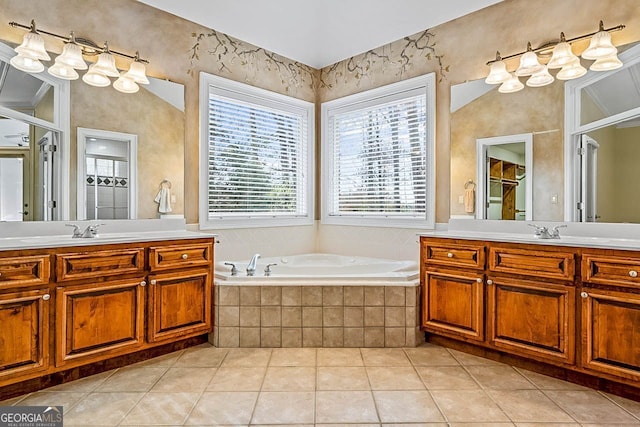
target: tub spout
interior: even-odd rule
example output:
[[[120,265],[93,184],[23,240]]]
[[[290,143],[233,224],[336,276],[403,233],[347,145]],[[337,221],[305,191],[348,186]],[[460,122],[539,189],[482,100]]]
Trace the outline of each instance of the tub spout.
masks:
[[[255,254],[252,258],[248,265],[246,269],[247,275],[248,276],[254,276],[258,259],[260,258],[260,254]]]

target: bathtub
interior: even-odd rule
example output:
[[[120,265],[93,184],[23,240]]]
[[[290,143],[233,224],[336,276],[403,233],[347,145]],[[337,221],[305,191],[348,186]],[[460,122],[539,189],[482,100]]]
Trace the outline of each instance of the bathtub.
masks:
[[[230,276],[231,268],[222,261],[215,265],[214,329],[209,342],[218,347],[414,347],[424,342],[424,335],[420,329],[420,303],[419,268],[416,262],[325,254],[306,254],[302,255],[262,258],[258,260],[255,276],[246,277],[247,260],[233,261],[238,270],[238,276]],[[271,275],[264,277],[265,265],[274,263]]]
[[[259,258],[254,276],[247,276],[246,270],[249,260],[218,262],[215,267],[215,277],[219,285],[226,283],[255,285],[259,282],[261,286],[275,285],[283,286],[300,284],[345,285],[352,283],[356,283],[360,286],[393,285],[406,286],[407,282],[414,282],[419,279],[419,268],[416,262],[374,258],[315,253],[289,256]],[[224,262],[230,262],[236,265],[239,273],[235,276],[231,276],[231,267]],[[267,264],[273,264],[270,276],[265,276],[264,271]]]

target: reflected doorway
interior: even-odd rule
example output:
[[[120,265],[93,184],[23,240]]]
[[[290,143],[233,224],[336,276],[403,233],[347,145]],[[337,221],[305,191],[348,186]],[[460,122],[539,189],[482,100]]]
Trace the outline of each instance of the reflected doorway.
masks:
[[[107,219],[135,219],[137,208],[136,164],[137,160],[137,135],[91,129],[78,128],[78,207],[77,211],[78,219],[94,220]]]
[[[23,221],[29,219],[29,205],[30,195],[28,182],[29,172],[28,149],[21,152],[14,150],[0,150],[0,221]]]
[[[506,220],[532,220],[532,144],[533,138],[532,134],[520,134],[497,137],[477,139],[477,175],[478,190],[476,211],[479,219]]]

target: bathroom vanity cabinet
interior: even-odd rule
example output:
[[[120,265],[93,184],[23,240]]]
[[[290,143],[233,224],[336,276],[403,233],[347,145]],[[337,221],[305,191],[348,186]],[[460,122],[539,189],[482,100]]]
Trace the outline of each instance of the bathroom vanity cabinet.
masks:
[[[78,246],[44,249],[0,251],[0,387],[10,384],[174,342],[208,333],[212,328],[212,300],[213,238]]]
[[[640,380],[640,292],[640,252],[540,244],[527,244],[422,236],[421,240],[422,314],[422,329],[430,334],[464,342],[473,346],[516,356],[523,360],[560,367],[568,371],[636,386]]]

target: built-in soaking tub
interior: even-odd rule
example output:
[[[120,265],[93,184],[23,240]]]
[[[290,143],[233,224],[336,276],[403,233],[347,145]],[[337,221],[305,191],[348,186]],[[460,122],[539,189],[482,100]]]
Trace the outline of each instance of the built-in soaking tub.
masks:
[[[215,325],[211,340],[214,345],[221,347],[393,347],[416,346],[424,340],[419,330],[419,268],[416,262],[325,254],[306,254],[291,256],[259,258],[254,276],[248,278],[245,270],[250,260],[232,261],[223,260],[216,264],[215,279]],[[230,267],[224,262],[234,262],[239,273],[232,277]],[[270,276],[264,276],[266,264],[273,264]]]

